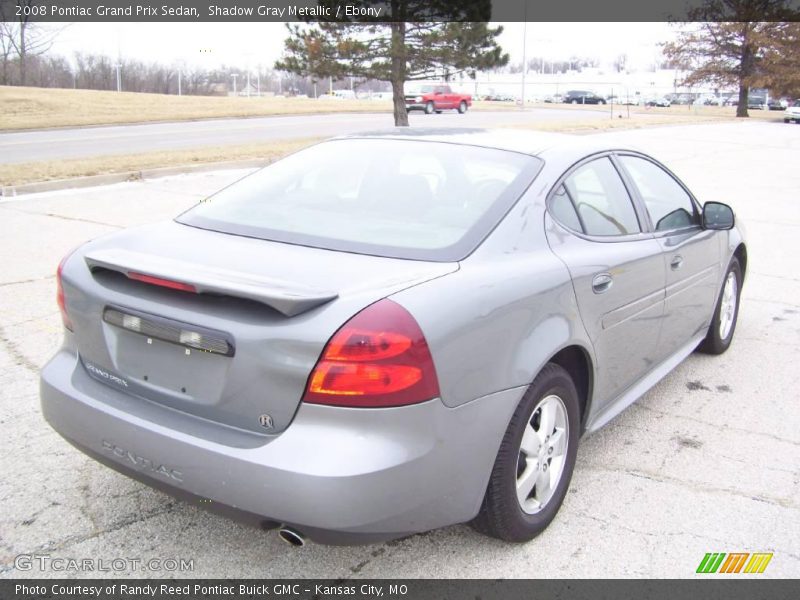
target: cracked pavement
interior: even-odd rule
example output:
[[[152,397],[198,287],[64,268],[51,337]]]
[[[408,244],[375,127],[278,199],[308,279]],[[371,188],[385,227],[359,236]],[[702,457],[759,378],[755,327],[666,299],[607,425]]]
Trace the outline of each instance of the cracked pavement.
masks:
[[[692,355],[664,380],[600,432],[582,440],[570,492],[555,522],[537,539],[525,545],[509,545],[479,535],[466,526],[451,527],[383,544],[338,548],[310,544],[300,550],[287,546],[273,533],[250,528],[177,501],[95,463],[62,440],[42,420],[38,400],[38,370],[60,345],[61,327],[56,305],[54,271],[61,257],[79,243],[120,228],[174,216],[210,192],[241,176],[243,172],[204,173],[87,189],[45,193],[0,201],[0,449],[4,471],[0,486],[0,577],[63,576],[65,572],[14,569],[15,555],[41,553],[64,558],[181,558],[194,561],[194,572],[152,571],[83,572],[77,576],[317,577],[328,578],[375,577],[692,577],[705,552],[775,552],[763,577],[800,577],[800,395],[797,384],[800,326],[800,127],[775,123],[732,123],[658,128],[598,134],[619,145],[634,145],[660,158],[684,180],[700,199],[729,202],[748,228],[749,262],[735,342],[723,357]]]

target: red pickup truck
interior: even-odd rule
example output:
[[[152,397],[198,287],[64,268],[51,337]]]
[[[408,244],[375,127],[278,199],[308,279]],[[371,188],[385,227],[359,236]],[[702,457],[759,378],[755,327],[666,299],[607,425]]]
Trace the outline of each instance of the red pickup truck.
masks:
[[[424,84],[408,91],[405,95],[406,110],[423,110],[426,114],[439,113],[446,109],[456,110],[463,115],[472,104],[472,96],[453,92],[448,85],[438,84]]]

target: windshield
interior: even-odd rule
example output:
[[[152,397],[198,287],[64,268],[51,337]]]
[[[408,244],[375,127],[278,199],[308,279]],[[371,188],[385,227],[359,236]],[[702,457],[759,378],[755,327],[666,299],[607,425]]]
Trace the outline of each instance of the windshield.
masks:
[[[422,94],[431,93],[435,91],[435,85],[417,85],[409,87],[407,93],[412,94]]]
[[[424,141],[368,138],[329,141],[308,148],[266,167],[222,190],[179,217],[177,221],[192,226],[240,235],[322,248],[401,258],[444,261],[459,260],[474,250],[517,200],[541,168],[541,160],[524,154],[464,145]]]

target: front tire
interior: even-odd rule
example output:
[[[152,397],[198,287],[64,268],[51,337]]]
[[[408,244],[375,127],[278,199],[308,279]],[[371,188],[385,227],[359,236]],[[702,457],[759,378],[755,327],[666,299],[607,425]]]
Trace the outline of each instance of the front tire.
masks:
[[[458,113],[463,114],[467,112],[467,105],[465,101],[461,101],[458,107]]]
[[[429,114],[427,115],[433,114],[433,113],[435,109],[434,103],[430,100],[425,106],[425,114]]]
[[[482,533],[510,542],[527,542],[543,531],[554,518],[564,499],[571,479],[577,452],[580,424],[580,407],[576,388],[568,373],[559,365],[548,363],[537,376],[526,392],[512,417],[498,452],[479,514],[470,524]]]
[[[700,350],[705,353],[717,355],[724,353],[729,347],[733,338],[738,318],[742,281],[741,268],[738,260],[735,256],[731,261],[727,270],[712,321],[705,339],[700,346]]]

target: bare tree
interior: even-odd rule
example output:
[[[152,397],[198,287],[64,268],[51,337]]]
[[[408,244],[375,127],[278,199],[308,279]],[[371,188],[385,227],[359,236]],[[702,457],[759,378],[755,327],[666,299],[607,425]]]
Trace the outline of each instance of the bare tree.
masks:
[[[683,84],[711,83],[719,86],[736,85],[739,91],[736,117],[748,117],[748,102],[749,88],[767,82],[769,78],[764,69],[765,63],[764,59],[776,45],[780,45],[785,29],[785,23],[777,22],[778,18],[788,18],[791,14],[788,0],[706,0],[703,6],[690,12],[690,17],[700,22],[685,27],[680,33],[677,40],[665,45],[664,53],[670,63],[688,72]]]
[[[2,54],[2,71],[0,71],[0,84],[7,85],[11,84],[10,65],[12,56],[15,52],[12,41],[16,34],[16,23],[8,22],[0,22],[0,54]]]
[[[25,86],[27,81],[27,65],[29,57],[42,55],[51,48],[58,34],[62,31],[63,27],[53,28],[30,20],[30,15],[36,12],[32,10],[23,11],[18,20],[10,27],[6,27],[10,34],[8,39],[19,60],[19,84]],[[40,0],[18,0],[18,4],[24,7],[32,8],[40,4]]]

